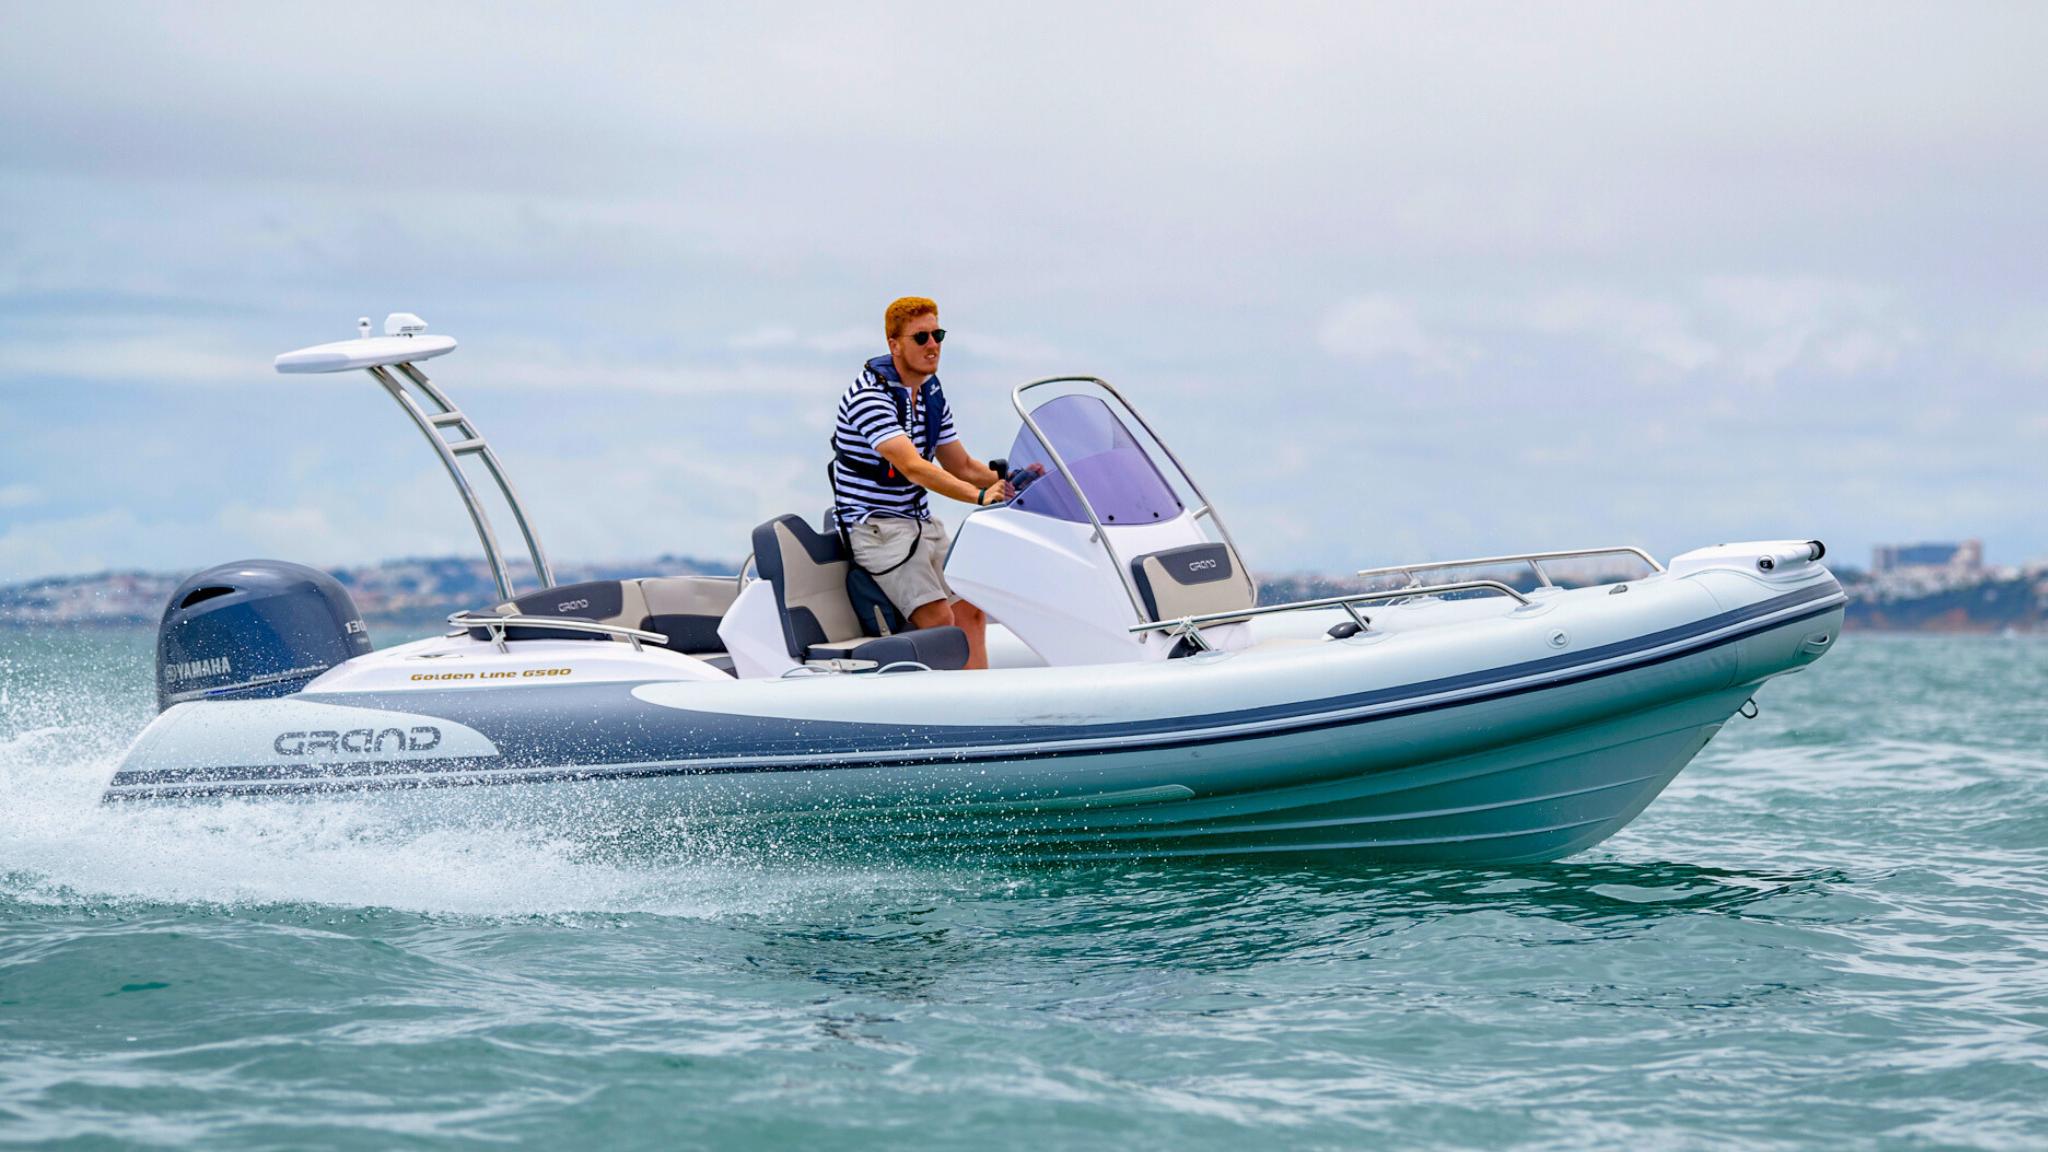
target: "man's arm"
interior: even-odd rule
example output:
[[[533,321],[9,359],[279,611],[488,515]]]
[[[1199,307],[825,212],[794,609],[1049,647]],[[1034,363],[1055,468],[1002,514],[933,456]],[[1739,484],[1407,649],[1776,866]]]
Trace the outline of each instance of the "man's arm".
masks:
[[[1014,494],[1007,482],[1000,480],[981,462],[972,460],[957,442],[940,446],[938,452],[939,462],[927,460],[918,453],[907,435],[897,435],[884,440],[875,448],[902,476],[928,490],[970,504],[993,503],[1011,498]],[[947,461],[950,455],[976,469],[971,476],[963,476]]]
[[[938,445],[936,452],[937,463],[952,475],[977,487],[996,484],[1000,479],[983,461],[973,458],[958,440]]]

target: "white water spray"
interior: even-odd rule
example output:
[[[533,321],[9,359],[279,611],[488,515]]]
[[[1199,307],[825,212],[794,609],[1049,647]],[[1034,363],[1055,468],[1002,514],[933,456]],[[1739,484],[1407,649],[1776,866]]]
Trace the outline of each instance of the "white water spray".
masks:
[[[149,717],[146,665],[134,651],[113,660],[80,659],[60,640],[41,659],[0,662],[8,687],[0,701],[0,899],[47,904],[164,903],[232,906],[314,904],[466,915],[641,914],[692,917],[763,914],[895,883],[888,871],[767,867],[759,858],[681,836],[681,847],[638,856],[616,852],[615,829],[420,821],[379,798],[107,806],[99,798],[127,746]]]

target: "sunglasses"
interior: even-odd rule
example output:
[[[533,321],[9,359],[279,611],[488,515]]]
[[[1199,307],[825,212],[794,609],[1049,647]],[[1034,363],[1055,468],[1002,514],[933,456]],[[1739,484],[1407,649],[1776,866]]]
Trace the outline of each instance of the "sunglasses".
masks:
[[[928,343],[937,343],[942,345],[946,337],[947,333],[945,329],[941,328],[927,331],[920,331],[908,335],[920,348]]]

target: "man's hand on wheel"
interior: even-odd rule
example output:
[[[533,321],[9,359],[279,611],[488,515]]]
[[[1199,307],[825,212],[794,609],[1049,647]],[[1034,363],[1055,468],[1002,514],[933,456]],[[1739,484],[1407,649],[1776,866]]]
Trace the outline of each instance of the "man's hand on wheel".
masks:
[[[1014,495],[1022,492],[1038,479],[1045,475],[1044,464],[1034,463],[1023,468],[1012,471],[1009,480]]]

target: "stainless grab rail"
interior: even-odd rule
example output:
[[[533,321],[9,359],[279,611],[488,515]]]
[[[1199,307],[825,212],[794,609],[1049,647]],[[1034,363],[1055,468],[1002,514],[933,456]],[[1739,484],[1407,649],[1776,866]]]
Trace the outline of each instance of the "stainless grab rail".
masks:
[[[1497,556],[1397,565],[1359,570],[1354,574],[1360,578],[1388,575],[1403,575],[1416,584],[1415,573],[1442,569],[1528,563],[1543,588],[1555,586],[1541,562],[1606,555],[1631,555],[1641,560],[1656,573],[1665,572],[1664,566],[1643,549],[1632,546],[1609,546],[1593,548],[1522,553]]]
[[[1250,617],[1324,608],[1343,608],[1362,631],[1370,623],[1355,610],[1357,604],[1404,599],[1461,591],[1485,591],[1501,594],[1516,600],[1519,607],[1528,607],[1534,603],[1529,597],[1499,580],[1474,580],[1359,593],[1190,616],[1138,625],[1127,629],[1132,633],[1159,631],[1191,638],[1199,648],[1208,648],[1198,633],[1202,624],[1236,622]]]
[[[651,642],[666,647],[670,638],[663,634],[575,617],[550,617],[480,613],[465,610],[451,614],[446,620],[449,625],[458,629],[483,628],[490,632],[493,642],[501,653],[508,650],[505,632],[510,627],[532,627],[610,635],[624,638],[631,643],[635,651],[641,651],[643,642]]]
[[[1193,517],[1196,521],[1206,516],[1214,522],[1219,533],[1242,565],[1242,555],[1222,518],[1192,475],[1139,411],[1112,385],[1100,378],[1089,376],[1057,376],[1030,381],[1015,388],[1012,395],[1013,407],[1076,495],[1094,530],[1094,539],[1102,544],[1119,576],[1138,619],[1144,622],[1148,616],[1130,572],[1111,542],[1102,522],[1074,474],[1022,402],[1025,391],[1052,384],[1067,383],[1094,385],[1110,395],[1138,424],[1167,457],[1200,504]],[[1141,632],[1149,629],[1138,627],[1130,631]]]

